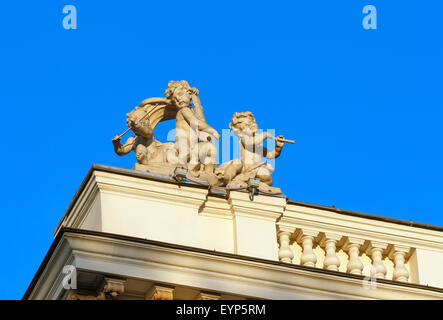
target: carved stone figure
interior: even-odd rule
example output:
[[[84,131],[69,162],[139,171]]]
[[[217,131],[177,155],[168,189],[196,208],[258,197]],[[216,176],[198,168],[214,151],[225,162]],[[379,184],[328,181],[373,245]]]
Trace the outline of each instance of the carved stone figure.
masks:
[[[121,136],[117,136],[112,140],[114,147],[114,151],[119,155],[125,155],[133,151],[135,152],[137,161],[133,168],[134,170],[145,171],[150,171],[158,173],[169,174],[172,167],[162,165],[166,162],[166,152],[173,147],[173,143],[162,143],[154,139],[153,134],[153,130],[160,120],[168,117],[168,110],[158,106],[166,106],[166,99],[158,98],[158,100],[154,99],[143,101],[140,106],[135,108],[133,111],[127,114],[127,126],[134,132],[135,137],[129,137],[123,146],[120,141]],[[160,112],[161,116],[158,115]]]
[[[120,156],[135,151],[137,161],[133,168],[135,170],[153,172],[172,176],[177,166],[188,168],[187,175],[188,179],[196,178],[207,181],[211,186],[220,186],[245,188],[249,178],[259,178],[260,182],[259,190],[263,192],[277,193],[281,192],[279,188],[273,188],[271,175],[274,170],[270,164],[263,162],[261,158],[273,159],[279,157],[285,142],[293,143],[293,141],[287,140],[281,136],[273,137],[266,132],[257,134],[258,128],[252,112],[245,112],[235,113],[229,126],[239,139],[241,158],[232,160],[217,167],[217,150],[213,142],[220,137],[217,131],[207,124],[199,97],[199,91],[184,81],[170,81],[165,92],[165,98],[148,98],[126,116],[128,129],[122,135],[114,137],[113,142],[115,152]],[[159,122],[175,119],[175,142],[162,143],[154,139],[154,130]],[[275,149],[271,151],[262,146],[265,139],[273,139],[277,142]],[[122,136],[130,130],[135,134],[122,145],[120,141]]]
[[[279,157],[283,148],[284,142],[293,142],[283,138],[283,136],[279,136],[275,138],[271,136],[266,132],[261,133],[257,133],[258,127],[255,119],[252,113],[248,111],[234,114],[229,126],[234,133],[239,139],[240,151],[241,159],[235,159],[221,165],[216,170],[217,175],[223,179],[225,185],[229,187],[245,187],[249,178],[260,178],[260,184],[259,190],[264,192],[277,193],[281,192],[279,188],[273,188],[271,175],[274,170],[270,164],[262,161],[262,157],[273,159]],[[269,151],[263,144],[264,139],[274,139],[276,142],[275,150]]]
[[[174,164],[179,164],[183,166],[187,166],[191,173],[195,176],[206,180],[215,179],[214,170],[217,163],[217,151],[211,141],[220,137],[217,131],[208,125],[203,114],[203,109],[198,96],[198,89],[190,87],[186,81],[170,81],[165,94],[177,109],[176,118],[176,131],[174,148],[168,150],[168,162]],[[191,107],[193,103],[194,108]]]
[[[127,115],[127,122],[128,130],[121,135],[113,138],[114,151],[119,155],[124,155],[134,151],[138,162],[134,165],[133,170],[145,171],[171,175],[177,165],[188,167],[190,176],[206,180],[215,185],[218,180],[214,172],[216,161],[217,151],[212,141],[219,138],[218,132],[207,124],[203,114],[203,110],[198,95],[198,89],[190,87],[186,81],[170,81],[165,92],[166,98],[150,98],[145,100],[137,107]],[[154,139],[153,132],[159,122],[176,118],[176,134],[174,143],[162,143]],[[136,137],[130,137],[123,146],[120,141],[122,136],[131,129]]]

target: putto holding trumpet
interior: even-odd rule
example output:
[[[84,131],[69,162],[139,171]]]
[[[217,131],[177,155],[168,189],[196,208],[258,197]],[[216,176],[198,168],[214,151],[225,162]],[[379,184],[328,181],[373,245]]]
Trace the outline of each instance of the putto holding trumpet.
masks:
[[[177,167],[187,168],[187,178],[191,179],[195,178],[207,181],[210,186],[221,186],[229,188],[244,188],[250,178],[259,179],[260,183],[258,189],[263,192],[274,193],[281,193],[280,189],[272,187],[272,180],[271,175],[274,170],[270,164],[262,161],[262,158],[273,159],[280,156],[284,143],[295,143],[280,136],[274,138],[266,132],[258,133],[258,127],[252,112],[239,112],[234,114],[229,126],[239,140],[241,158],[232,160],[217,166],[217,150],[213,142],[221,137],[216,130],[207,124],[196,88],[191,88],[187,81],[170,81],[165,92],[165,98],[148,98],[126,116],[128,129],[122,134],[113,138],[114,151],[119,155],[125,155],[134,150],[138,162],[134,165],[133,170],[157,173],[172,176]],[[176,122],[175,143],[162,143],[154,139],[154,129],[160,121],[171,120],[175,118]],[[271,151],[264,147],[263,142],[267,139],[275,139],[275,148]],[[120,139],[130,130],[136,135],[129,138],[122,146]]]

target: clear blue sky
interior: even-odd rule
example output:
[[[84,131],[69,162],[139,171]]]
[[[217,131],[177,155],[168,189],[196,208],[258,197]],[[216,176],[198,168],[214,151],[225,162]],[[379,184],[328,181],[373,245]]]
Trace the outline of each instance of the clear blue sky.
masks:
[[[53,240],[53,231],[92,163],[131,168],[135,158],[133,154],[121,158],[113,153],[111,139],[125,130],[125,114],[146,97],[162,96],[169,80],[187,80],[199,89],[207,121],[219,131],[226,129],[234,111],[252,110],[261,128],[276,128],[277,132],[297,142],[286,146],[276,163],[275,182],[290,199],[438,225],[442,225],[443,160],[442,139],[443,97],[442,0],[392,1],[172,1],[1,1],[0,5],[0,89],[2,146],[1,230],[0,298],[21,298]],[[62,7],[68,4],[77,6],[78,30],[64,30]],[[364,30],[362,7],[371,3],[377,7],[377,30]],[[165,142],[165,133],[174,123],[159,125],[155,138]]]

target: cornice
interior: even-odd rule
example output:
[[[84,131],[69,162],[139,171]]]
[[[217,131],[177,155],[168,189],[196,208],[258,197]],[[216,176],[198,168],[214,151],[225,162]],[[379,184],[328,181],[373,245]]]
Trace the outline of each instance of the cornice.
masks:
[[[195,188],[173,184],[169,184],[151,180],[125,176],[117,174],[98,171],[94,173],[100,191],[112,192],[124,196],[131,195],[151,200],[170,204],[173,203],[180,203],[180,204],[194,207],[198,207],[205,201],[208,191],[207,189]]]
[[[363,238],[369,240],[392,244],[443,252],[443,233],[433,230],[412,227],[384,221],[367,219],[363,217],[344,215],[319,209],[300,206],[292,204],[288,204],[283,215],[277,223],[286,226],[297,226],[297,228],[305,228],[317,230],[321,232],[328,232],[341,234],[343,236]]]
[[[145,273],[155,269],[163,274],[167,271],[181,277],[186,274],[190,277],[201,277],[222,285],[227,281],[233,285],[246,285],[257,286],[261,288],[282,290],[288,294],[296,292],[307,295],[318,294],[324,297],[336,298],[371,299],[391,299],[394,292],[397,297],[416,299],[443,298],[443,289],[414,284],[382,279],[377,279],[377,290],[366,290],[362,289],[363,276],[349,274],[321,269],[306,267],[269,260],[207,250],[106,233],[63,228],[61,232],[71,248],[79,267],[86,266],[118,266],[119,271],[124,264],[128,270]],[[32,282],[23,299],[29,298],[34,289]],[[43,265],[39,268],[47,271],[48,265]],[[51,254],[57,257],[58,251],[54,250]],[[51,260],[47,259],[46,264]]]
[[[228,200],[232,208],[233,214],[235,216],[239,216],[251,218],[256,218],[268,220],[275,222],[283,213],[286,205],[286,199],[278,197],[260,196],[254,198],[254,201],[250,201],[248,193],[240,192],[230,192]]]
[[[68,225],[73,228],[78,228],[83,221],[86,217],[86,215],[97,199],[97,195],[99,194],[99,188],[94,175],[92,175],[90,179],[86,185],[83,191],[79,196],[77,200],[74,204],[69,215],[65,219],[62,224],[64,226]]]
[[[425,229],[443,232],[443,226],[434,225],[406,220],[384,216],[373,214],[355,211],[315,204],[298,201],[287,199],[288,205],[294,205],[303,207],[307,208],[311,208],[335,213],[341,215],[345,215],[367,219],[381,221],[396,224],[407,226],[415,228]]]
[[[232,220],[232,216],[233,216],[231,207],[227,199],[223,197],[216,197],[208,194],[206,199],[204,203],[200,206],[199,211],[199,215],[202,216],[214,217],[224,219]]]
[[[436,237],[443,237],[443,227],[386,217],[370,214],[318,205],[286,199],[287,203],[287,207],[286,212],[295,212],[299,211],[304,212],[311,210],[318,212],[322,212],[326,215],[331,215],[343,222],[361,219],[370,225],[372,220],[374,224],[385,223],[387,227],[402,230],[411,230],[407,232],[418,232],[426,235],[428,231],[435,235],[440,235]],[[143,180],[154,181],[168,185],[174,186],[178,186],[178,182],[168,176],[115,167],[97,164],[93,164],[87,174],[74,196],[56,228],[55,233],[56,234],[64,221],[70,214],[84,190],[93,172],[105,172],[123,176],[137,178]],[[185,182],[180,185],[194,189],[208,190],[208,187],[189,182]],[[276,199],[280,197],[273,197],[260,195],[254,199],[254,205],[258,204],[257,200],[261,198],[269,198]],[[426,247],[425,240],[421,245]],[[300,208],[295,210],[290,209],[294,207]],[[437,244],[435,249],[440,250]],[[403,229],[400,227],[406,227],[410,229]],[[245,198],[248,193],[243,193]],[[211,193],[217,190],[210,190]],[[239,192],[229,192],[232,193],[241,193]]]

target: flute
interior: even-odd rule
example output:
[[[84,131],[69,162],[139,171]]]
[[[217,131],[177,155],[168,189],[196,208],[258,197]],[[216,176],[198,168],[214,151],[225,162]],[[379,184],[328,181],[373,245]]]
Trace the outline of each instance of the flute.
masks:
[[[296,142],[293,140],[288,140],[283,138],[279,138],[267,135],[269,136],[267,137],[274,140],[278,140],[283,142],[288,143],[294,144]]]

